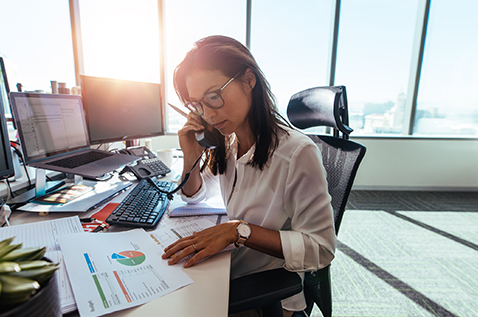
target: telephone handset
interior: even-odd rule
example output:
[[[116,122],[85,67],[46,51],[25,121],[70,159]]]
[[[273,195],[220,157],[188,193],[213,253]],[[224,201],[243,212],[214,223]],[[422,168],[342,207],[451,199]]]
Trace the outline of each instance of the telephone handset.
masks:
[[[200,117],[202,125],[206,128],[204,130],[200,132],[196,132],[195,135],[197,142],[203,147],[207,149],[213,149],[219,146],[219,142],[213,131],[209,130],[212,129],[202,117]],[[187,114],[183,111],[170,103],[167,104],[170,106],[176,111],[183,116],[187,118]]]
[[[203,147],[207,149],[213,149],[219,146],[219,142],[217,138],[214,134],[214,132],[209,130],[210,128],[206,121],[201,117],[200,116],[201,122],[205,128],[204,130],[200,132],[196,132],[195,135],[197,142]]]
[[[144,159],[151,159],[156,157],[156,156],[148,147],[144,146],[139,146],[135,147],[132,147],[124,149],[119,150],[119,152],[124,154],[138,156],[142,157]]]

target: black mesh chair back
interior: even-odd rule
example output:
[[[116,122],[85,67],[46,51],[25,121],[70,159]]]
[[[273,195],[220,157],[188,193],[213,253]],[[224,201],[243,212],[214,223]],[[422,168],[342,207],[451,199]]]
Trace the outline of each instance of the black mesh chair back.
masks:
[[[352,141],[323,135],[308,135],[317,145],[321,151],[324,166],[327,173],[328,191],[332,198],[331,202],[334,214],[335,231],[337,235],[350,193],[358,168],[365,154],[366,148],[362,145]]]
[[[366,148],[360,144],[349,140],[330,136],[318,135],[308,135],[321,150],[323,162],[327,175],[328,189],[332,199],[331,203],[334,216],[334,223],[337,236],[355,176],[359,166],[365,154]],[[330,265],[320,270],[306,273],[304,283],[304,290],[307,306],[305,312],[310,315],[314,301],[325,317],[332,316],[332,295],[330,273]]]
[[[349,140],[349,134],[353,131],[348,125],[348,114],[346,94],[346,90],[344,86],[335,87],[318,87],[305,90],[294,95],[290,100],[287,111],[289,120],[295,127],[302,129],[319,126],[326,126],[332,128],[335,136],[325,135],[307,135],[314,141],[321,151],[323,163],[327,174],[328,190],[332,199],[331,204],[333,209],[335,230],[337,236],[350,193],[359,166],[367,149],[362,145]],[[331,294],[330,265],[320,270],[306,273],[304,283],[304,291],[306,299],[307,307],[302,316],[310,314],[315,302],[325,317],[332,316],[332,295]],[[341,132],[343,137],[338,137]]]

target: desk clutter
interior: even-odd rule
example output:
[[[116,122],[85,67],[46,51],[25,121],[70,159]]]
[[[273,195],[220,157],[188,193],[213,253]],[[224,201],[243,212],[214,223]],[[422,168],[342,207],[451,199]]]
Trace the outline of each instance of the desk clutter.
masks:
[[[167,261],[161,258],[165,247],[181,238],[215,225],[212,218],[205,217],[171,218],[165,217],[156,229],[147,232],[141,228],[126,231],[91,234],[92,230],[88,222],[82,222],[78,216],[57,219],[0,228],[0,240],[14,237],[13,243],[22,243],[24,247],[46,246],[45,256],[59,266],[57,277],[62,314],[78,310],[80,316],[99,316],[143,304],[195,282],[182,270],[182,263],[177,265],[168,265]],[[111,202],[99,211],[91,215],[91,219],[103,223],[107,216],[118,204]]]

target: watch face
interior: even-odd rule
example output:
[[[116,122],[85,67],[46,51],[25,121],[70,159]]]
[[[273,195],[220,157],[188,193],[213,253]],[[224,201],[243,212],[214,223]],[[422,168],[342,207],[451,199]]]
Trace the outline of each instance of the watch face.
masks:
[[[241,224],[237,229],[240,236],[245,237],[249,237],[250,233],[251,235],[251,230],[250,226],[245,224]]]

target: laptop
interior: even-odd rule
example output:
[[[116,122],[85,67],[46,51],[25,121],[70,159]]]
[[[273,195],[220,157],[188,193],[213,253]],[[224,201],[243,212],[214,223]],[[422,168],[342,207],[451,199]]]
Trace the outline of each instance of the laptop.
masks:
[[[91,149],[81,97],[76,95],[11,92],[10,96],[13,113],[22,147],[25,164],[38,168],[74,174],[89,178],[96,179],[101,177],[105,174],[140,159],[140,157],[99,150]]]

